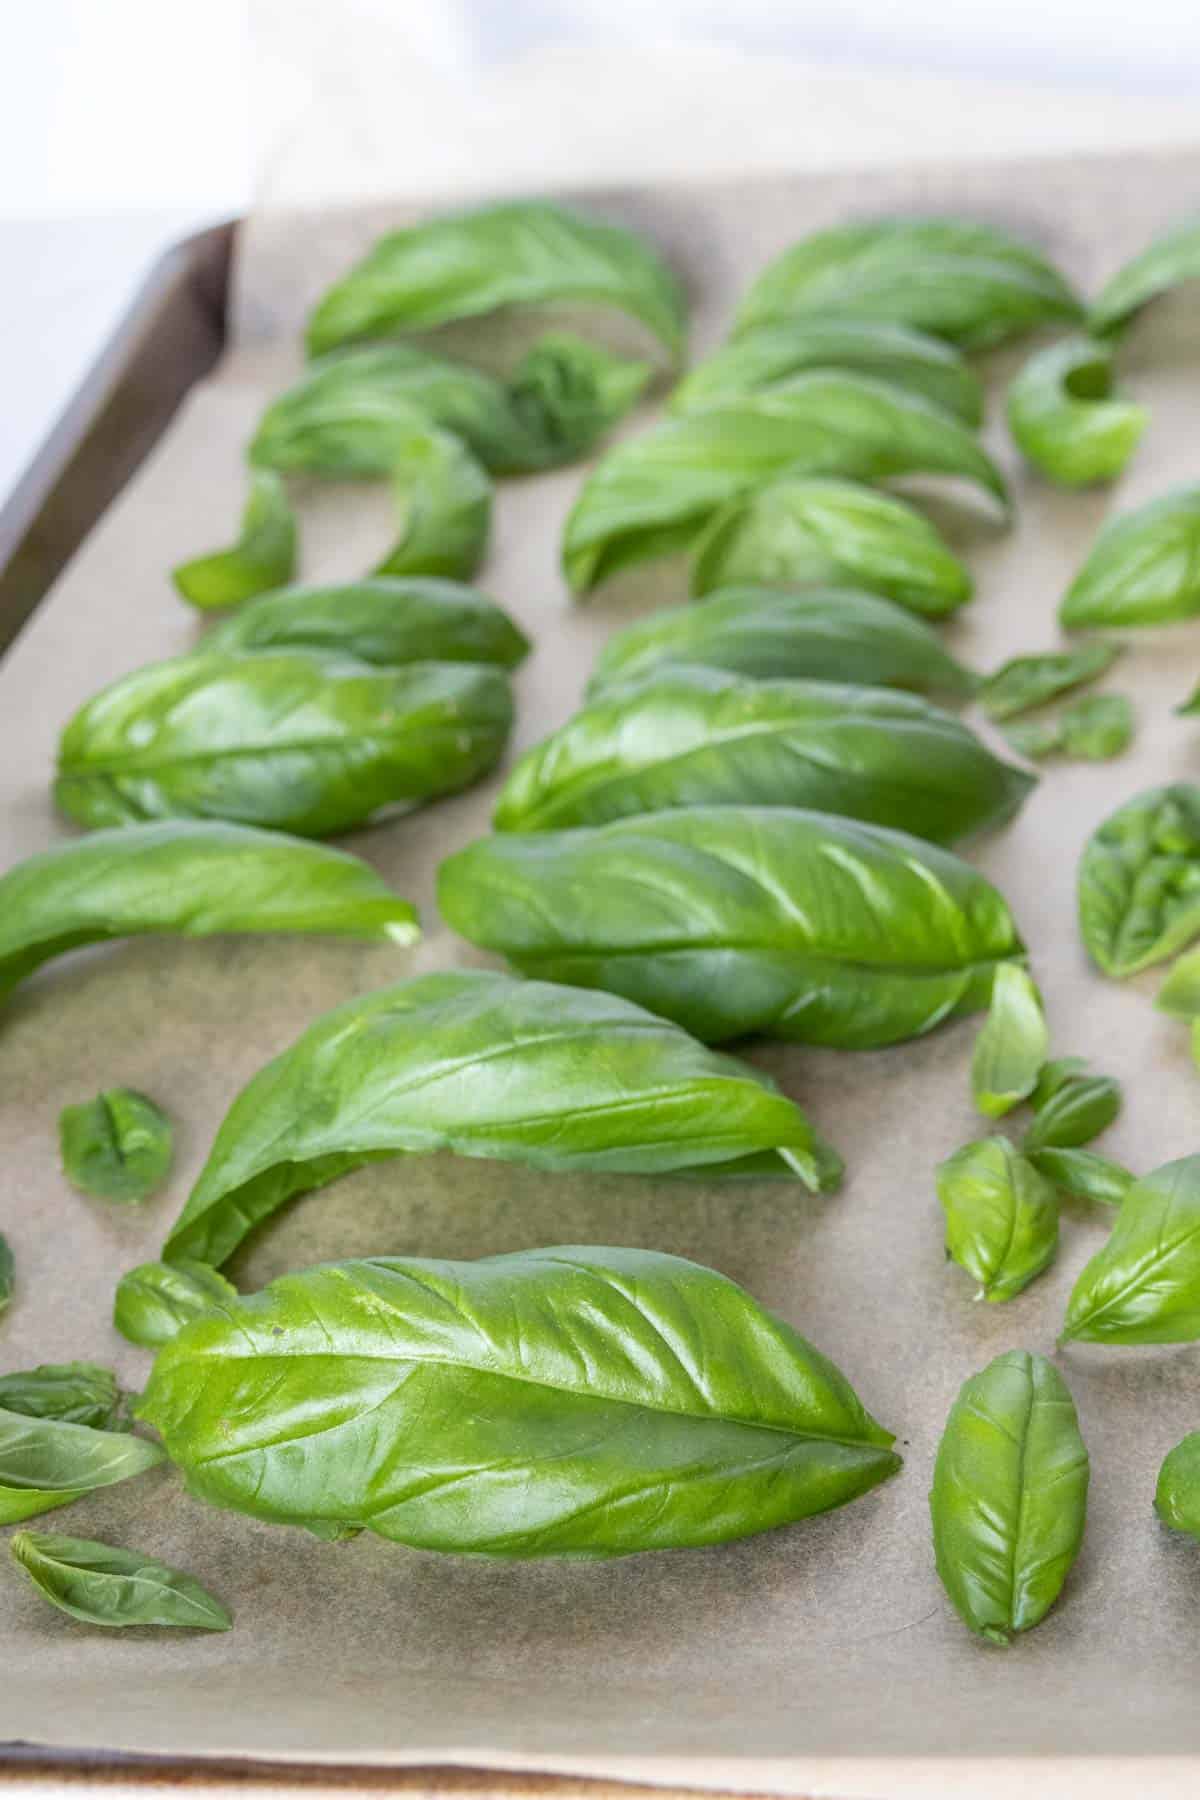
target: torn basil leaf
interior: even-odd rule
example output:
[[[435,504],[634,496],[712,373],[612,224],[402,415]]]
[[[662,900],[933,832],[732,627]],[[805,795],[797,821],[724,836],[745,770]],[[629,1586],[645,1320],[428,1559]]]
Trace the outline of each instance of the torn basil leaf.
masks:
[[[477,571],[486,552],[490,532],[493,491],[490,477],[474,455],[452,434],[433,428],[420,428],[397,436],[391,481],[401,521],[401,535],[374,572],[380,577],[431,576],[460,581],[469,580]]]
[[[1200,787],[1180,783],[1149,790],[1120,806],[1089,838],[1081,858],[1078,880],[1079,921],[1084,945],[1093,961],[1107,974],[1122,978],[1169,957],[1200,935]]]
[[[296,526],[284,483],[271,470],[257,470],[250,473],[249,496],[242,516],[238,541],[232,548],[190,560],[172,570],[173,583],[184,599],[201,610],[231,607],[292,580],[296,564]]]
[[[83,1425],[102,1430],[116,1429],[122,1409],[120,1391],[114,1373],[106,1367],[83,1362],[61,1365],[45,1365],[0,1376],[0,1410],[29,1417]]]
[[[167,1115],[153,1100],[134,1090],[121,1087],[103,1091],[93,1100],[63,1107],[58,1120],[60,1155],[64,1173],[73,1187],[91,1196],[123,1204],[137,1204],[155,1194],[167,1180],[173,1153],[173,1128]]]
[[[111,1432],[50,1418],[32,1417],[0,1409],[0,1525],[12,1524],[67,1504],[90,1492],[130,1478],[166,1460],[159,1446],[125,1432]]]
[[[1070,1296],[1061,1341],[1081,1340],[1117,1345],[1161,1344],[1191,1341],[1200,1336],[1200,1156],[1191,1156],[1167,1164],[1135,1182],[1124,1197],[1107,1243],[1083,1269]]]
[[[1011,1300],[1051,1263],[1057,1251],[1059,1230],[1058,1202],[1053,1185],[1005,1137],[995,1136],[968,1144],[938,1165],[936,1179],[938,1197],[946,1218],[946,1253],[979,1284],[976,1297],[992,1303]]]
[[[60,1535],[19,1531],[10,1540],[11,1555],[45,1599],[63,1613],[84,1623],[106,1627],[157,1626],[220,1631],[229,1630],[233,1621],[227,1610],[190,1576],[139,1553],[99,1542]]]
[[[1150,420],[1145,408],[1117,396],[1113,384],[1112,346],[1083,337],[1076,337],[1035,353],[1009,387],[1007,406],[1009,427],[1022,456],[1053,482],[1072,487],[1113,480],[1130,460]]]
[[[1048,1052],[1048,1033],[1038,988],[1025,968],[1008,962],[996,970],[988,1016],[976,1039],[971,1068],[973,1100],[980,1113],[993,1118],[1002,1116],[1033,1092]]]
[[[1169,623],[1200,613],[1200,486],[1179,488],[1105,524],[1059,607],[1059,620],[1068,629],[1083,627],[1129,628]]]
[[[1044,1091],[1044,1075],[1031,1096],[1035,1115],[1021,1145],[1026,1154],[1045,1148],[1076,1148],[1087,1144],[1110,1126],[1119,1114],[1121,1106],[1121,1085],[1112,1077],[1072,1072],[1049,1092]]]
[[[1169,1452],[1160,1468],[1154,1500],[1155,1511],[1162,1522],[1170,1528],[1200,1539],[1200,1432],[1191,1432]]]
[[[1048,1148],[1025,1149],[1024,1153],[1037,1169],[1061,1191],[1073,1197],[1114,1207],[1120,1206],[1136,1179],[1132,1172],[1102,1154],[1083,1148]]]
[[[1005,720],[1035,708],[1071,689],[1093,681],[1106,672],[1119,654],[1119,647],[1100,640],[1091,640],[1072,650],[1021,655],[1010,659],[982,681],[976,696],[985,713],[994,720]]]
[[[113,1322],[117,1330],[131,1343],[157,1349],[172,1339],[185,1325],[217,1308],[222,1308],[238,1298],[237,1289],[211,1265],[182,1256],[171,1262],[146,1263],[126,1273],[119,1282],[115,1293]]]
[[[1185,282],[1200,279],[1200,220],[1188,220],[1163,233],[1142,252],[1120,268],[1103,287],[1088,315],[1088,329],[1099,335],[1112,335],[1122,330],[1132,317],[1151,301]]]
[[[2,1316],[11,1302],[15,1284],[15,1258],[6,1238],[0,1233],[0,1316]]]

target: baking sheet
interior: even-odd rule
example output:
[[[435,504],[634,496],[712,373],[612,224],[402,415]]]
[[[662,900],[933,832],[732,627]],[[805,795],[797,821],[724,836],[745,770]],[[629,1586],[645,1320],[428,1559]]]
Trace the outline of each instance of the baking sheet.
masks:
[[[0,1568],[0,1742],[388,1764],[458,1761],[798,1793],[869,1795],[960,1791],[964,1778],[1027,1785],[1034,1757],[1040,1794],[1077,1793],[1085,1756],[1090,1791],[1193,1792],[1200,1773],[1194,1658],[1200,1619],[1200,1554],[1159,1529],[1149,1507],[1161,1455],[1200,1420],[1200,1349],[1064,1352],[1094,1467],[1088,1538],[1058,1609],[1008,1653],[975,1642],[953,1616],[933,1573],[926,1500],[932,1458],[949,1403],[966,1375],[1012,1345],[1051,1351],[1069,1287],[1109,1222],[1071,1207],[1056,1268],[1008,1306],[973,1306],[967,1277],[943,1261],[933,1165],[980,1130],[966,1079],[975,1024],[967,1020],[905,1049],[854,1056],[763,1046],[751,1051],[847,1153],[850,1177],[838,1197],[814,1199],[795,1186],[556,1176],[444,1157],[378,1165],[298,1203],[253,1242],[233,1271],[249,1287],[309,1260],[368,1253],[474,1256],[557,1242],[644,1244],[717,1266],[795,1323],[844,1368],[907,1458],[900,1478],[844,1510],[742,1544],[600,1564],[498,1564],[412,1552],[367,1537],[340,1547],[198,1506],[165,1471],[80,1503],[49,1526],[137,1545],[192,1571],[235,1609],[236,1630],[210,1639],[90,1632],[62,1618]],[[129,943],[66,960],[18,989],[0,1021],[0,1225],[19,1259],[20,1293],[0,1331],[0,1367],[82,1357],[113,1361],[135,1388],[149,1366],[108,1324],[113,1286],[124,1269],[157,1252],[231,1098],[255,1070],[330,1004],[420,970],[485,960],[440,927],[431,902],[437,860],[485,829],[500,775],[469,794],[347,840],[423,908],[428,936],[414,952],[287,940]],[[294,332],[312,297],[379,230],[420,210],[385,208],[317,218],[270,216],[249,228],[239,276],[239,343],[106,518],[0,668],[0,867],[67,834],[47,798],[58,728],[96,687],[140,663],[187,649],[198,628],[165,579],[172,562],[228,539],[243,497],[239,453],[266,397],[299,365]],[[1151,1008],[1157,973],[1117,986],[1088,970],[1073,923],[1073,873],[1084,836],[1121,801],[1153,782],[1197,777],[1200,732],[1171,713],[1195,677],[1200,626],[1148,635],[1108,678],[1136,696],[1138,740],[1117,763],[1052,767],[1017,823],[972,852],[1012,900],[1046,994],[1055,1052],[1085,1054],[1127,1082],[1127,1111],[1104,1145],[1139,1170],[1196,1149],[1200,1096],[1183,1029]],[[962,210],[1031,234],[1087,288],[1195,201],[1200,155],[1043,163],[606,192],[589,203],[652,232],[690,284],[697,354],[720,336],[739,288],[788,240],[837,218],[911,208]],[[1141,453],[1113,493],[1056,494],[1025,478],[995,418],[989,439],[1018,488],[1014,531],[939,501],[939,516],[978,576],[978,597],[950,639],[978,667],[1055,641],[1055,602],[1103,518],[1196,475],[1200,325],[1182,297],[1138,328],[1127,359],[1128,383],[1155,414]],[[503,485],[485,584],[513,611],[537,645],[517,679],[520,749],[573,710],[596,647],[629,614],[684,597],[681,564],[649,565],[583,608],[568,605],[555,564],[561,522],[582,477],[579,468]],[[56,1166],[55,1121],[61,1105],[118,1082],[146,1088],[178,1121],[178,1161],[168,1193],[142,1210],[105,1207],[69,1193]],[[314,487],[302,510],[304,577],[348,578],[372,565],[393,531],[385,490]],[[991,359],[994,395],[1021,352]]]

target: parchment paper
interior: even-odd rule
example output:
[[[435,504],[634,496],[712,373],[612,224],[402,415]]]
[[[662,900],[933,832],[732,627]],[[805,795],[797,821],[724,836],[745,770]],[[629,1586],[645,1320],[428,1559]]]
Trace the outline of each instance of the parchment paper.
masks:
[[[413,1553],[368,1537],[342,1547],[200,1507],[161,1471],[47,1519],[48,1527],[133,1544],[192,1571],[235,1609],[236,1630],[210,1639],[91,1631],[63,1619],[0,1567],[0,1741],[347,1762],[479,1762],[798,1793],[865,1795],[985,1791],[1193,1793],[1200,1778],[1200,1551],[1157,1526],[1150,1504],[1160,1458],[1200,1417],[1200,1348],[1150,1352],[1073,1348],[1061,1356],[1094,1461],[1088,1537],[1059,1607],[1007,1653],[975,1642],[952,1614],[933,1573],[926,1498],[935,1443],[961,1380],[1008,1346],[1052,1351],[1069,1287],[1111,1220],[1068,1207],[1058,1264],[1010,1305],[973,1306],[967,1277],[943,1260],[935,1162],[983,1129],[969,1102],[970,1020],[894,1051],[852,1056],[764,1046],[748,1053],[802,1101],[850,1162],[843,1193],[817,1201],[796,1186],[556,1177],[446,1157],[378,1165],[300,1202],[266,1229],[234,1270],[247,1287],[311,1260],[374,1252],[469,1257],[562,1241],[651,1245],[717,1266],[795,1323],[844,1368],[873,1412],[897,1432],[906,1461],[900,1478],[845,1510],[736,1545],[598,1564],[497,1563]],[[419,970],[480,960],[439,925],[430,896],[438,858],[485,830],[500,775],[471,793],[347,841],[422,906],[428,935],[416,952],[294,941],[135,942],[67,959],[18,990],[0,1018],[0,1225],[18,1256],[20,1293],[0,1331],[0,1367],[81,1357],[112,1361],[138,1387],[149,1363],[109,1326],[113,1286],[125,1268],[156,1253],[231,1099],[254,1071],[330,1004]],[[68,835],[47,798],[58,729],[92,690],[138,664],[188,648],[198,631],[165,579],[173,561],[226,541],[242,501],[241,448],[265,399],[299,364],[294,332],[311,299],[401,208],[319,218],[277,217],[249,230],[240,274],[241,341],[98,529],[0,668],[0,864]],[[1158,972],[1118,985],[1090,972],[1075,932],[1072,885],[1082,840],[1118,803],[1154,782],[1200,777],[1200,730],[1172,713],[1197,674],[1200,626],[1147,634],[1107,678],[1136,697],[1138,740],[1116,763],[1052,766],[1018,822],[971,852],[1011,899],[1045,990],[1056,1053],[1083,1053],[1127,1083],[1127,1110],[1103,1146],[1141,1171],[1197,1148],[1200,1091],[1183,1028],[1152,1009]],[[907,208],[963,210],[1039,239],[1086,289],[1196,200],[1198,156],[997,166],[599,194],[593,204],[652,233],[690,284],[697,353],[720,335],[738,289],[785,242],[830,220]],[[1199,474],[1200,333],[1193,302],[1165,303],[1132,337],[1127,383],[1154,411],[1144,448],[1113,493],[1059,494],[1024,476],[998,419],[999,388],[1025,351],[993,358],[992,446],[1014,479],[1020,510],[1011,532],[939,500],[939,515],[978,576],[978,596],[950,640],[977,667],[1056,642],[1054,605],[1103,518]],[[520,748],[571,712],[598,644],[631,612],[684,598],[682,564],[654,564],[583,608],[568,604],[555,563],[561,520],[582,478],[580,469],[503,485],[485,584],[515,612],[537,647],[517,679]],[[56,1165],[58,1108],[117,1082],[145,1088],[177,1119],[178,1159],[168,1194],[139,1211],[91,1203],[69,1192]],[[303,575],[327,581],[369,568],[393,531],[384,489],[313,488],[303,507]]]

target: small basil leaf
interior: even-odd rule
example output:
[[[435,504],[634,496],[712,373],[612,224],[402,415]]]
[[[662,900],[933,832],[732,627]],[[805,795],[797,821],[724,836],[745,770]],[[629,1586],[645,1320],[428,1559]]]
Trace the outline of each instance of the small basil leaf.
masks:
[[[1031,761],[1043,760],[1061,748],[1061,735],[1057,720],[1049,717],[1015,721],[1005,729],[1003,736],[1013,751]]]
[[[1024,457],[1051,480],[1065,486],[1081,486],[1115,479],[1132,456],[1150,420],[1145,408],[1114,396],[1112,347],[1079,336],[1035,353],[1009,388],[1007,408],[1010,431]]]
[[[736,583],[775,586],[854,582],[917,613],[940,619],[965,603],[972,594],[970,573],[952,554],[934,527],[913,506],[856,482],[786,477],[731,503],[714,517],[697,545],[692,567],[691,592],[701,594]]]
[[[1193,950],[1177,959],[1158,992],[1155,1003],[1158,1008],[1173,1015],[1193,1019],[1200,1017],[1200,950]]]
[[[141,1203],[163,1186],[169,1172],[173,1150],[173,1128],[167,1115],[150,1098],[126,1087],[102,1091],[94,1100],[64,1107],[58,1121],[60,1152],[63,1170],[72,1186],[88,1195],[120,1203]]]
[[[61,1365],[44,1365],[0,1377],[0,1409],[14,1414],[89,1426],[102,1431],[117,1428],[121,1410],[121,1398],[116,1378],[110,1369],[94,1364],[79,1362]]]
[[[1146,249],[1117,271],[1103,287],[1088,316],[1089,330],[1105,336],[1120,331],[1134,314],[1149,302],[1186,281],[1200,279],[1200,221],[1189,220],[1178,225],[1155,239]]]
[[[484,559],[490,531],[493,492],[490,477],[475,457],[453,434],[427,427],[398,435],[391,478],[402,521],[401,536],[374,572],[378,576],[435,576],[453,580],[469,580]]]
[[[1200,1432],[1191,1432],[1167,1454],[1159,1472],[1154,1501],[1155,1510],[1162,1522],[1170,1528],[1200,1539]]]
[[[242,516],[238,541],[232,548],[184,562],[172,571],[172,579],[182,598],[202,610],[227,608],[283,585],[294,577],[296,561],[296,525],[283,482],[272,471],[260,470],[251,472],[249,496]]]
[[[1061,1341],[1084,1340],[1117,1345],[1159,1344],[1191,1341],[1200,1336],[1200,1155],[1167,1164],[1134,1183],[1122,1203],[1108,1241],[1081,1272],[1069,1300]]]
[[[1036,1112],[1042,1109],[1070,1082],[1076,1077],[1085,1075],[1088,1068],[1087,1060],[1076,1055],[1049,1060],[1044,1064],[1029,1102]]]
[[[993,1643],[1007,1645],[1012,1635],[1035,1627],[1055,1603],[1081,1545],[1085,1525],[1090,1466],[1070,1392],[1054,1365],[1037,1353],[1015,1350],[1002,1354],[964,1384],[952,1408],[937,1456],[930,1500],[937,1572],[957,1613],[971,1630]]]
[[[156,1445],[126,1432],[110,1432],[53,1419],[30,1417],[0,1409],[0,1525],[12,1524],[69,1503],[94,1490],[121,1482],[165,1461],[164,1452]]]
[[[1124,804],[1092,834],[1085,847],[1078,874],[1079,919],[1084,944],[1093,961],[1107,974],[1123,978],[1172,955],[1200,934],[1200,788],[1184,783],[1149,790]]]
[[[493,820],[498,830],[545,830],[694,805],[719,804],[799,806],[884,824],[945,844],[1009,818],[1033,785],[1027,774],[995,757],[959,720],[913,695],[810,681],[753,681],[708,668],[669,669],[635,684],[607,691],[516,763],[501,793]]]
[[[1002,1116],[1033,1092],[1048,1051],[1048,1033],[1038,989],[1025,968],[1008,962],[996,969],[988,1017],[977,1037],[972,1060],[971,1078],[974,1101],[979,1112],[993,1118]]]
[[[15,1260],[10,1246],[4,1236],[0,1233],[0,1317],[11,1303],[15,1282]]]
[[[220,1128],[208,1160],[163,1250],[168,1261],[190,1256],[219,1266],[252,1228],[290,1198],[382,1156],[442,1150],[548,1168],[655,1174],[708,1166],[718,1173],[745,1158],[771,1152],[776,1173],[791,1172],[815,1187],[824,1183],[814,1134],[802,1111],[759,1072],[701,1046],[679,1028],[617,997],[477,971],[435,973],[349,1001],[320,1019],[244,1088]],[[488,1065],[487,1081],[463,1080],[465,1068]]]
[[[1041,1100],[1034,1094],[1035,1117],[1022,1142],[1022,1149],[1027,1154],[1046,1148],[1074,1148],[1087,1144],[1114,1122],[1121,1108],[1120,1084],[1112,1077],[1073,1075]]]
[[[936,1176],[938,1198],[946,1216],[946,1253],[979,1284],[976,1298],[999,1303],[1013,1298],[1050,1264],[1057,1252],[1059,1229],[1058,1204],[1053,1186],[1005,1137],[995,1136],[966,1145],[938,1166]]]
[[[317,1268],[286,1277],[228,1314],[195,1324],[159,1354],[142,1405],[197,1498],[272,1522],[336,1530],[363,1526],[387,1539],[434,1550],[512,1557],[620,1554],[725,1541],[807,1517],[857,1498],[898,1470],[892,1436],[870,1417],[844,1376],[819,1351],[724,1276],[682,1259],[645,1250],[565,1246],[462,1262],[381,1258]]]
[[[1134,732],[1134,715],[1131,701],[1124,694],[1107,694],[1080,696],[1061,710],[1057,721],[1062,751],[1067,755],[1083,760],[1106,760],[1122,753],[1132,740]]]
[[[19,1531],[10,1542],[11,1555],[48,1602],[66,1614],[85,1623],[107,1627],[158,1626],[221,1631],[231,1628],[232,1615],[190,1576],[139,1553],[98,1542],[59,1535]]]
[[[985,713],[994,720],[1004,720],[1038,707],[1064,692],[1097,679],[1109,668],[1119,653],[1118,647],[1095,639],[1068,651],[1021,655],[1009,660],[981,682],[977,697]]]
[[[555,462],[567,462],[589,453],[640,398],[654,373],[651,363],[620,357],[571,333],[554,333],[541,338],[519,363],[508,386],[510,405]]]
[[[1059,606],[1059,617],[1064,628],[1151,626],[1191,617],[1200,611],[1200,486],[1178,489],[1106,524]]]
[[[1120,1206],[1136,1179],[1129,1170],[1101,1154],[1085,1149],[1047,1147],[1025,1151],[1035,1168],[1060,1190],[1076,1198],[1116,1207]]]
[[[111,825],[158,818],[212,816],[316,836],[349,829],[387,810],[405,810],[473,783],[499,760],[511,725],[512,704],[507,677],[495,667],[417,662],[391,671],[297,649],[246,655],[202,652],[139,669],[104,690],[78,712],[61,736],[55,798],[63,811],[86,826]]]
[[[131,1343],[156,1349],[168,1342],[188,1323],[237,1299],[237,1289],[212,1266],[183,1256],[171,1263],[147,1263],[126,1273],[117,1284],[113,1320],[116,1329]]]

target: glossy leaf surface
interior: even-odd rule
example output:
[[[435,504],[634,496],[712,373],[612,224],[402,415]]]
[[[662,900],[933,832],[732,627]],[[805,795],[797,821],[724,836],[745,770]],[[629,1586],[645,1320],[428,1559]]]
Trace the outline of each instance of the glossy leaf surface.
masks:
[[[1126,1194],[1107,1242],[1083,1269],[1070,1296],[1062,1339],[1122,1345],[1182,1343],[1200,1337],[1200,1156],[1190,1156],[1165,1165],[1137,1181]]]
[[[121,1404],[117,1381],[111,1369],[90,1363],[79,1362],[61,1365],[45,1365],[0,1376],[0,1410],[30,1417],[83,1425],[103,1430],[116,1428]]]
[[[1162,1522],[1170,1528],[1200,1539],[1200,1432],[1191,1432],[1169,1452],[1160,1469],[1154,1501],[1155,1510]]]
[[[1026,1153],[1045,1148],[1075,1148],[1085,1145],[1109,1127],[1119,1114],[1121,1106],[1121,1086],[1113,1077],[1072,1073],[1049,1093],[1042,1095],[1036,1089],[1033,1095],[1035,1117],[1023,1140],[1022,1148]]]
[[[1200,613],[1200,487],[1180,488],[1109,522],[1101,530],[1089,554],[1059,606],[1059,620],[1068,629],[1087,627],[1129,628],[1174,622]]]
[[[270,470],[251,471],[249,496],[241,520],[239,538],[234,547],[187,561],[171,571],[175,586],[185,600],[203,610],[230,607],[292,580],[295,572],[297,551],[295,521],[283,482]]]
[[[8,1525],[67,1504],[92,1491],[123,1481],[163,1462],[165,1453],[156,1445],[126,1432],[111,1432],[49,1418],[39,1418],[0,1410],[0,1525]]]
[[[1004,720],[1038,707],[1062,693],[1095,680],[1109,668],[1119,653],[1117,646],[1095,639],[1072,650],[1022,655],[1010,659],[981,682],[977,697],[983,709],[991,719]]]
[[[1200,934],[1200,788],[1182,783],[1149,790],[1120,806],[1089,838],[1081,858],[1078,880],[1079,919],[1084,945],[1095,963],[1106,973],[1121,978],[1173,955]]]
[[[493,493],[491,480],[483,466],[456,436],[435,428],[422,428],[398,435],[390,478],[402,525],[399,538],[375,571],[376,575],[400,577],[426,575],[466,582],[476,573],[486,553],[491,525]]]
[[[167,1115],[150,1098],[126,1087],[106,1090],[92,1100],[63,1108],[58,1120],[60,1153],[63,1169],[72,1186],[89,1195],[120,1203],[141,1203],[164,1184],[169,1171],[173,1152],[173,1128]]]
[[[1121,472],[1135,451],[1150,419],[1145,409],[1114,394],[1112,347],[1078,336],[1035,353],[1008,388],[1007,415],[1013,438],[1025,458],[1053,482],[1072,487],[1112,480]]]
[[[1033,1092],[1048,1052],[1048,1033],[1038,989],[1025,968],[1009,963],[996,971],[988,1017],[977,1037],[971,1065],[972,1093],[977,1110],[989,1117],[1001,1117]]]
[[[1073,1197],[1114,1207],[1120,1206],[1136,1179],[1132,1172],[1104,1155],[1082,1148],[1047,1147],[1039,1149],[1025,1149],[1030,1161],[1055,1187]]]
[[[938,1165],[936,1176],[938,1197],[946,1217],[946,1253],[978,1283],[977,1297],[993,1303],[1010,1300],[1048,1266],[1057,1252],[1059,1231],[1058,1204],[1053,1185],[1005,1137],[995,1136],[968,1144]]]
[[[1188,220],[1159,236],[1147,248],[1117,271],[1103,287],[1089,314],[1089,329],[1099,334],[1112,334],[1123,328],[1133,315],[1149,302],[1185,282],[1200,279],[1200,220]]]
[[[123,1275],[115,1292],[113,1324],[129,1342],[156,1349],[169,1341],[186,1325],[216,1308],[226,1307],[239,1296],[235,1287],[211,1265],[182,1256],[171,1262],[146,1263]]]
[[[189,1575],[139,1553],[99,1542],[60,1535],[20,1531],[9,1542],[13,1558],[45,1599],[59,1610],[84,1623],[107,1627],[154,1626],[223,1631],[233,1625],[230,1613]]]

